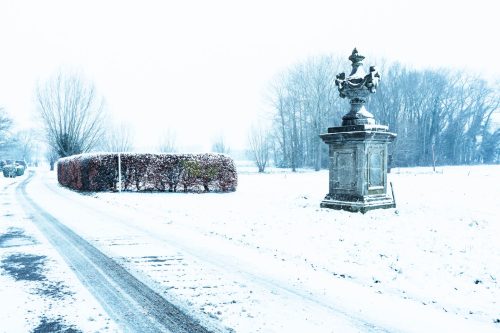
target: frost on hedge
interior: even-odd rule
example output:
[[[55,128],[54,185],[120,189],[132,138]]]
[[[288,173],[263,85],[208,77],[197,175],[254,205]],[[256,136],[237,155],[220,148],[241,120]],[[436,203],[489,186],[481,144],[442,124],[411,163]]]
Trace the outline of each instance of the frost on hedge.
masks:
[[[131,191],[157,191],[180,192],[224,192],[235,191],[237,186],[237,174],[233,160],[228,156],[221,154],[146,154],[122,153],[121,161],[122,190]],[[80,191],[116,191],[118,183],[118,153],[100,153],[98,154],[84,154],[67,157],[59,160],[57,170],[59,184]]]

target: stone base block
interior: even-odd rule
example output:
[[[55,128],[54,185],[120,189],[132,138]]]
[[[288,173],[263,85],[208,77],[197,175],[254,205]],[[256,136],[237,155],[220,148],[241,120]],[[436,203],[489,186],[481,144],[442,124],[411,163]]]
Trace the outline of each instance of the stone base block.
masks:
[[[352,212],[358,212],[365,213],[370,210],[376,209],[380,209],[395,208],[396,205],[393,199],[389,197],[377,198],[372,199],[364,201],[350,201],[336,200],[332,199],[327,196],[321,203],[320,206],[322,208],[327,208],[340,210],[344,210]]]

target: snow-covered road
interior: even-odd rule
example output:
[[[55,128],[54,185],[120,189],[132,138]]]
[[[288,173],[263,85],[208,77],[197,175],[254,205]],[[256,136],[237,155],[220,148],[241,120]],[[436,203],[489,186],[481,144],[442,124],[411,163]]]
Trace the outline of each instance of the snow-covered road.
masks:
[[[18,198],[27,212],[31,213],[32,221],[42,232],[64,259],[78,277],[99,301],[110,315],[124,331],[134,332],[205,333],[210,332],[195,321],[131,275],[121,266],[98,250],[48,213],[34,202],[26,193],[25,187],[33,177],[33,172],[30,172],[30,176],[17,186]]]
[[[24,176],[13,179],[1,178],[0,183],[0,333],[37,332],[99,332],[108,333],[121,331],[89,291],[84,287],[59,254],[40,231],[35,226],[33,222],[35,217],[21,205],[16,189],[28,176]]]
[[[465,304],[452,303],[456,311],[442,310],[440,297],[428,307],[421,290],[428,281],[430,290],[436,291],[436,280],[422,281],[417,286],[400,270],[405,261],[389,263],[399,290],[382,287],[388,280],[379,267],[361,264],[371,253],[349,253],[364,247],[356,243],[363,239],[350,236],[337,227],[324,226],[326,234],[309,235],[326,219],[357,232],[362,222],[361,234],[370,233],[384,242],[389,241],[379,223],[385,220],[389,223],[397,217],[391,209],[364,215],[340,212],[333,217],[330,211],[316,208],[323,193],[322,188],[311,191],[320,174],[258,175],[243,175],[237,193],[221,195],[108,193],[89,195],[81,195],[58,186],[53,175],[42,173],[27,186],[27,193],[37,205],[129,271],[136,277],[207,326],[216,329],[240,332],[399,332],[453,332],[498,331],[498,325],[462,316],[460,311]],[[401,241],[393,239],[394,235],[409,240],[411,235],[419,239],[418,227],[396,221],[399,234],[390,235],[391,242],[385,245],[385,253],[372,253],[383,262],[394,259],[390,250]],[[328,249],[322,241],[326,235],[339,242],[330,251],[343,247],[349,260],[337,261],[336,265],[329,264],[323,258],[342,257],[341,253],[311,252],[311,249]],[[498,293],[496,280],[492,283],[484,281],[494,298]],[[493,208],[485,215],[479,215],[477,221],[484,228],[482,217],[496,216],[497,210]],[[362,269],[379,278],[367,283],[363,276]],[[409,249],[402,247],[393,250],[404,259]],[[282,197],[289,204],[279,208],[280,185]],[[423,258],[414,255],[412,266]],[[405,202],[399,214],[414,213],[405,211]],[[441,229],[446,224],[437,224],[434,228]],[[484,303],[482,313],[491,306]],[[367,247],[380,252],[380,247]],[[348,222],[339,223],[338,216]],[[497,273],[493,267],[492,278]]]

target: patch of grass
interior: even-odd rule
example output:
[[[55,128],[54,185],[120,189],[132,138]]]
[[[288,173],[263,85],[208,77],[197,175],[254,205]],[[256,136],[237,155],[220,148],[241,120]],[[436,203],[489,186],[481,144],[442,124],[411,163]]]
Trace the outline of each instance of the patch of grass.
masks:
[[[32,333],[83,333],[79,330],[72,326],[67,326],[61,318],[49,319],[45,317],[41,317],[41,321],[37,327],[33,329]]]
[[[11,228],[13,227],[9,228],[5,234],[0,235],[0,248],[30,244],[36,244],[36,242],[32,237],[28,236],[25,234],[23,229],[17,228]],[[19,241],[17,242],[11,242],[15,240]]]
[[[46,256],[41,256],[29,254],[21,253],[17,253],[9,256],[3,259],[0,264],[0,267],[17,281],[42,281],[47,280],[43,272]]]
[[[50,297],[51,298],[60,300],[66,297],[74,294],[74,292],[70,291],[64,283],[60,281],[52,282],[54,281],[46,281],[42,283],[42,287],[37,289],[37,294]]]

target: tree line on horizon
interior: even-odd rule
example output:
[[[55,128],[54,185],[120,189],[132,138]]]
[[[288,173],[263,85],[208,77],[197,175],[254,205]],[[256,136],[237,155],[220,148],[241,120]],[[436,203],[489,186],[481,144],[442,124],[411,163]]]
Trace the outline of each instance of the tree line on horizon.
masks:
[[[494,87],[485,80],[462,71],[454,71],[447,69],[434,69],[416,70],[398,63],[383,63],[379,68],[381,79],[377,92],[369,97],[366,107],[374,116],[378,124],[388,125],[391,132],[398,133],[395,142],[389,146],[390,164],[394,167],[491,163],[500,163],[500,128],[494,124],[494,114],[500,116],[500,93],[498,87]],[[272,107],[268,140],[269,154],[277,167],[296,169],[301,168],[313,168],[317,170],[328,167],[328,147],[318,136],[326,132],[328,127],[340,126],[343,115],[349,111],[348,99],[340,98],[335,82],[336,74],[350,71],[350,63],[332,55],[309,58],[292,66],[277,76],[270,86],[268,97]]]
[[[382,78],[376,93],[370,96],[366,106],[379,124],[388,125],[390,131],[397,133],[397,138],[389,147],[391,167],[493,163],[500,163],[500,128],[494,121],[494,116],[500,118],[500,89],[481,78],[464,72],[445,69],[416,70],[398,63],[381,62],[379,69]],[[348,99],[341,99],[334,82],[338,73],[350,70],[350,64],[344,59],[334,56],[318,56],[308,58],[288,68],[276,76],[269,86],[267,97],[272,109],[266,125],[260,124],[251,127],[248,137],[248,156],[257,164],[260,173],[272,162],[278,168],[312,168],[316,170],[328,168],[328,146],[318,137],[330,127],[340,125],[342,117],[349,109]],[[93,84],[77,73],[60,72],[38,85],[35,92],[36,108],[43,124],[43,131],[23,131],[12,133],[12,121],[4,110],[0,107],[0,152],[13,151],[22,159],[29,160],[40,151],[39,140],[41,135],[45,137],[46,149],[45,157],[52,167],[58,158],[91,151],[127,152],[133,150],[134,137],[130,127],[107,120],[103,97],[98,94]],[[167,130],[159,139],[157,150],[161,152],[177,152],[175,132]],[[231,152],[227,143],[221,135],[212,143],[212,151],[222,153]]]

